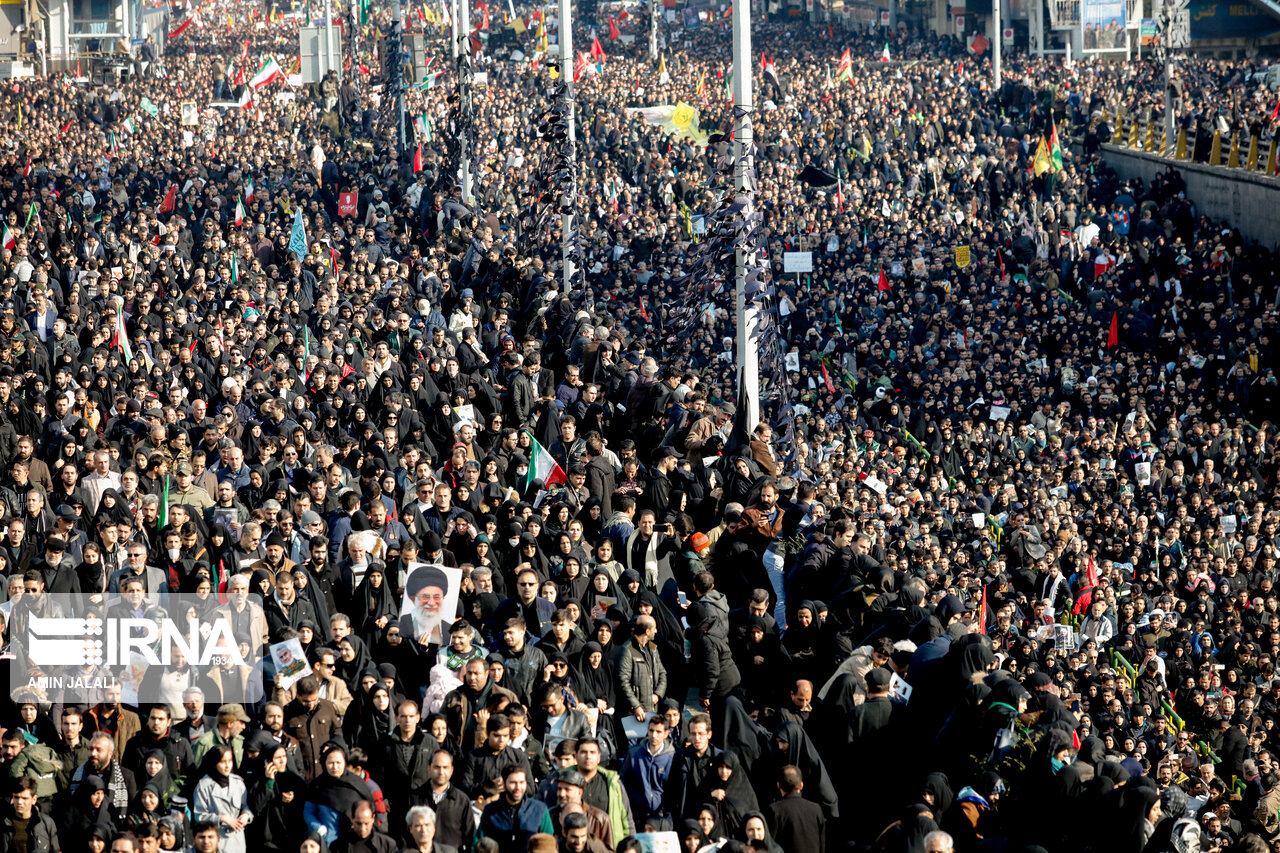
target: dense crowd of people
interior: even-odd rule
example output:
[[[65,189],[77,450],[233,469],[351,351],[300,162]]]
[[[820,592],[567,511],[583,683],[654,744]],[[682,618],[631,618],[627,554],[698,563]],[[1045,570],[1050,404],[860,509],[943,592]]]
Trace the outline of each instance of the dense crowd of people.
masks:
[[[652,851],[673,833],[680,851],[1280,851],[1280,535],[1275,409],[1276,255],[1201,215],[1172,167],[1149,184],[1121,181],[1097,154],[1121,99],[1163,99],[1158,66],[1006,57],[1007,89],[991,91],[989,65],[958,40],[904,29],[890,36],[782,19],[757,24],[756,171],[787,376],[762,371],[757,425],[737,389],[730,286],[712,287],[690,322],[681,281],[721,191],[710,179],[732,127],[726,22],[664,26],[661,68],[647,58],[647,11],[581,24],[575,86],[579,245],[585,284],[565,292],[558,227],[539,215],[556,191],[537,182],[565,142],[536,132],[560,81],[537,44],[557,23],[526,14],[516,62],[498,9],[476,9],[475,68],[487,76],[461,118],[438,9],[412,10],[435,58],[427,83],[409,89],[410,155],[401,159],[378,53],[387,10],[371,9],[344,75],[244,88],[269,56],[289,72],[299,19],[228,2],[212,4],[159,55],[149,41],[128,80],[27,79],[0,92],[0,115],[11,129],[0,159],[0,564],[5,663],[16,666],[28,624],[61,595],[81,617],[118,592],[138,614],[160,593],[188,593],[193,625],[228,618],[255,652],[298,640],[312,674],[173,664],[143,678],[163,702],[82,702],[19,689],[0,708],[0,762],[12,785],[0,850],[21,853],[390,853]],[[1186,118],[1232,107],[1268,132],[1266,96],[1238,65],[1185,57]],[[457,612],[426,632],[401,603],[448,582],[428,565],[461,570]],[[625,109],[690,103],[710,145],[646,124]],[[473,199],[460,199],[454,134],[464,122],[477,143]],[[784,273],[786,252],[812,252],[812,273]],[[1063,165],[1036,156],[1058,129]]]

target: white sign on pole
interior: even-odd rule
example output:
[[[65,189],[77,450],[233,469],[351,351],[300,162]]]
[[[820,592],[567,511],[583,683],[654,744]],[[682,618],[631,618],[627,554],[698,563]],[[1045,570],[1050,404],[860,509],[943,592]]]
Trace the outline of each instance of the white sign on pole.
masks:
[[[887,27],[890,23],[890,12],[887,10],[882,10],[880,13],[880,24]]]
[[[784,273],[811,273],[813,269],[812,252],[784,252]]]
[[[1002,32],[1002,43],[1006,46],[1011,46],[1014,41],[1014,30],[1011,28],[1004,28]]]
[[[965,30],[965,16],[961,15],[954,16],[955,25],[957,33],[963,34]]]

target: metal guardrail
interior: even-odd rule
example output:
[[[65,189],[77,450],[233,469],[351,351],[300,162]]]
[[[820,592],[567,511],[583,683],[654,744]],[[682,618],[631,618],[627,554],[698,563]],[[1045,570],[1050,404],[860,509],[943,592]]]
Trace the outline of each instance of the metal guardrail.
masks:
[[[1259,135],[1236,130],[1214,132],[1205,158],[1195,149],[1196,139],[1189,139],[1186,129],[1178,128],[1175,139],[1169,140],[1166,127],[1149,112],[1127,114],[1121,107],[1107,114],[1108,121],[1114,129],[1110,143],[1115,146],[1145,151],[1180,161],[1197,161],[1211,166],[1238,169],[1269,177],[1277,175],[1277,165],[1280,158],[1280,135],[1264,142]]]

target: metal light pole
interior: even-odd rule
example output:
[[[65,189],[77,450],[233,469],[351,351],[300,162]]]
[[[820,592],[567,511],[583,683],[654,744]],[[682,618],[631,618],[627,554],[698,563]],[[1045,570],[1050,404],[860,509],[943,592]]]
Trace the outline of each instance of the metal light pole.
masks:
[[[1002,50],[1003,32],[1001,11],[1002,0],[992,0],[995,33],[993,41],[993,81],[997,94],[1002,84]]]
[[[405,171],[408,155],[408,143],[405,110],[405,93],[403,67],[403,12],[401,0],[391,0],[391,20],[385,46],[384,67],[390,69],[387,85],[388,93],[394,100],[396,131],[397,158],[401,174]]]
[[[450,30],[451,58],[456,69],[459,52],[459,19],[461,0],[446,0],[452,8],[452,13],[450,17]]]
[[[341,73],[341,68],[335,68],[333,45],[332,0],[325,0],[325,19],[323,32],[325,44],[324,57],[325,55],[325,73],[331,70],[336,70],[340,77]]]
[[[660,12],[660,6],[657,0],[649,0],[650,13],[649,56],[652,62],[657,62],[659,58],[658,39],[658,19]]]
[[[733,47],[733,82],[735,110],[735,190],[740,193],[747,189],[747,155],[751,148],[752,134],[749,116],[752,111],[752,68],[750,4],[744,0],[733,3],[732,21]],[[754,341],[759,320],[757,308],[746,306],[747,253],[740,244],[735,250],[735,302],[737,325],[738,406],[747,405],[743,413],[747,430],[753,430],[759,421],[759,365],[758,346]]]
[[[472,158],[473,154],[470,143],[464,135],[460,153],[461,175],[461,195],[463,204],[472,205]],[[458,40],[460,50],[465,49],[467,62],[469,66],[473,58],[471,43],[470,8],[472,0],[458,0],[459,9],[458,24],[459,35]],[[470,88],[472,84],[470,74],[459,73],[459,85],[464,91],[460,92],[461,104],[468,104],[471,100]]]
[[[570,169],[575,171],[576,157],[576,119],[573,92],[574,82],[573,78],[574,58],[572,42],[572,0],[558,0],[558,21],[559,71],[564,88],[563,97],[567,103],[568,143],[571,162]],[[572,287],[573,263],[571,259],[571,236],[574,226],[573,208],[576,204],[577,184],[575,180],[571,189],[573,197],[566,212],[562,212],[561,225],[563,293],[568,294]]]

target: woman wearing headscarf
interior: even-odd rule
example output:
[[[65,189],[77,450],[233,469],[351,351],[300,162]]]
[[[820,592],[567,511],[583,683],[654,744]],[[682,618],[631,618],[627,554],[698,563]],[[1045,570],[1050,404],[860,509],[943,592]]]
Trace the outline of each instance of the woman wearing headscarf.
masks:
[[[395,728],[394,711],[391,692],[383,683],[377,683],[366,693],[361,696],[359,708],[355,715],[347,714],[351,725],[348,733],[344,718],[344,733],[352,745],[359,746],[369,755],[377,754],[378,745],[383,738]]]
[[[768,824],[763,813],[757,810],[753,810],[745,814],[741,830],[738,834],[741,839],[751,843],[756,850],[764,849],[771,853],[785,853],[782,849],[772,838],[768,830]]]
[[[940,829],[935,819],[939,816],[928,805],[917,803],[906,808],[901,818],[888,825],[878,836],[872,847],[876,853],[926,853],[924,840],[929,834]]]
[[[289,751],[286,745],[271,742],[258,755],[252,781],[249,785],[248,806],[253,815],[253,823],[249,824],[247,839],[255,851],[262,850],[268,853],[282,853],[291,847],[290,837],[302,823],[302,795],[307,786],[300,776],[289,769]],[[246,778],[250,775],[247,767]]]
[[[196,821],[213,821],[218,827],[220,840],[219,849],[225,853],[245,853],[247,846],[245,831],[253,816],[247,805],[247,789],[242,778],[234,772],[235,760],[231,746],[218,744],[212,747],[202,763],[202,776],[195,786],[192,798],[192,812]]]
[[[597,568],[591,575],[589,587],[581,600],[588,619],[596,620],[603,618],[609,607],[617,605],[622,599],[620,590],[605,570]]]
[[[730,758],[722,751],[712,757],[710,770],[696,791],[699,800],[712,804],[717,810],[717,816],[727,832],[732,835],[738,835],[745,824],[748,814],[759,810],[758,801],[747,771],[739,766],[738,762]]]
[[[738,672],[742,673],[742,687],[751,708],[759,708],[772,703],[776,699],[779,688],[778,673],[790,671],[791,658],[776,632],[770,632],[762,616],[747,616],[745,629],[732,638],[731,647],[734,661],[738,666]]]
[[[767,774],[756,774],[758,785],[765,786],[759,793],[771,793],[772,784],[779,776],[781,769],[789,764],[799,768],[806,782],[803,793],[805,798],[821,806],[828,821],[839,817],[838,798],[827,769],[813,742],[799,723],[788,721],[780,724],[774,731],[772,737],[773,762]]]
[[[158,789],[155,783],[150,781],[142,785],[135,795],[129,807],[126,817],[126,824],[129,828],[133,829],[148,825],[157,825],[161,817],[165,815],[162,793]]]
[[[571,664],[571,679],[575,694],[581,703],[589,707],[596,707],[603,711],[614,706],[614,677],[615,673],[612,661],[606,659],[603,647],[595,639],[587,642]]]
[[[355,805],[361,801],[373,801],[366,783],[347,769],[347,756],[345,750],[336,743],[331,742],[325,745],[322,759],[323,771],[308,787],[303,808],[303,819],[308,830],[315,832],[326,840],[337,838],[342,819],[351,814]]]
[[[65,851],[85,851],[88,838],[95,826],[108,826],[107,843],[113,831],[112,804],[107,794],[105,781],[100,775],[86,774],[82,783],[70,797],[69,807],[59,820],[59,835]]]
[[[376,643],[388,623],[398,618],[400,610],[400,604],[388,580],[384,566],[380,563],[373,563],[357,586],[352,598],[351,611],[354,629],[368,647]]]
[[[586,562],[577,555],[570,553],[565,556],[562,575],[557,579],[558,602],[567,603],[568,601],[581,602],[589,587],[590,581],[584,570]]]
[[[353,695],[358,695],[358,688],[361,677],[365,670],[373,667],[373,661],[362,639],[354,635],[349,635],[341,640],[337,646],[338,653],[336,657],[334,675],[344,681]]]

